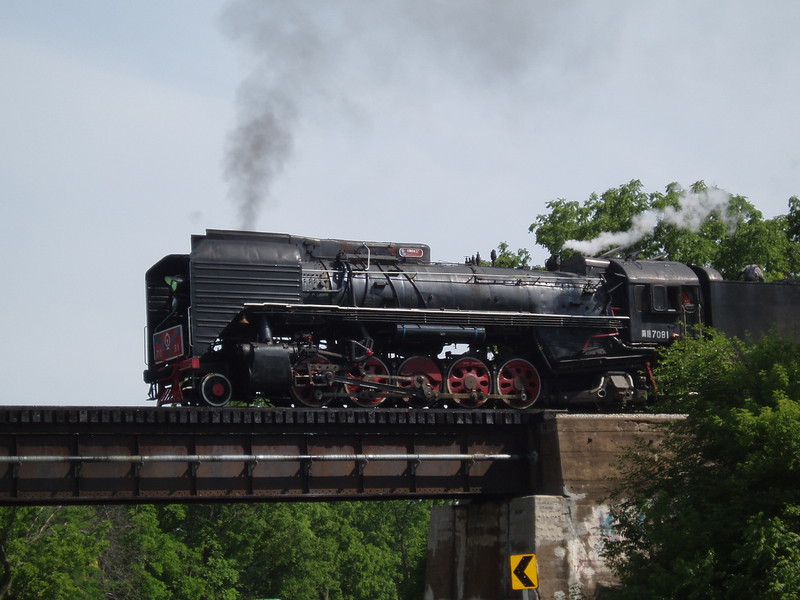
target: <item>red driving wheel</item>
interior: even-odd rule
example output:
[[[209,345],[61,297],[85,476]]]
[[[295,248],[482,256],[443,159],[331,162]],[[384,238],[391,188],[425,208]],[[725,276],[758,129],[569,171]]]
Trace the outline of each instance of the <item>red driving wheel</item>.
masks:
[[[294,364],[293,371],[295,377],[307,377],[309,382],[296,385],[290,388],[290,392],[293,399],[311,407],[320,407],[325,405],[329,398],[325,395],[332,393],[336,388],[332,385],[315,385],[311,382],[311,378],[315,375],[322,373],[326,371],[325,366],[330,363],[327,359],[319,355],[315,355],[303,359]]]
[[[398,369],[398,386],[410,389],[422,389],[426,398],[424,399],[418,396],[410,397],[404,397],[404,401],[409,401],[413,404],[423,406],[433,404],[441,388],[442,380],[442,374],[439,368],[432,359],[422,356],[414,356],[405,360]]]
[[[386,365],[379,359],[373,356],[368,359],[362,368],[355,367],[348,372],[348,377],[352,379],[357,379],[369,382],[384,384],[390,384],[389,370]],[[359,406],[366,407],[373,407],[378,405],[386,399],[386,395],[381,395],[378,390],[372,390],[368,388],[363,388],[356,384],[345,384],[345,391],[350,395],[350,399]]]
[[[451,393],[465,396],[454,398],[455,402],[463,406],[472,408],[480,406],[486,402],[491,390],[491,378],[489,369],[483,361],[472,357],[462,357],[454,362],[448,370],[446,378],[447,389]]]
[[[513,408],[522,409],[532,406],[539,397],[541,390],[541,378],[535,367],[526,360],[517,358],[506,361],[498,370],[496,379],[498,394],[509,397],[503,399],[505,403]]]

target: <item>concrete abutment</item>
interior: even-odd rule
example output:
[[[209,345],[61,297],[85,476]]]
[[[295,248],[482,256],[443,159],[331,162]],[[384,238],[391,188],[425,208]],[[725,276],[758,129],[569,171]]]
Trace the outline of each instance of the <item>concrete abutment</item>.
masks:
[[[604,533],[610,532],[610,518],[605,500],[614,477],[619,454],[639,437],[649,444],[657,443],[661,435],[659,425],[679,417],[672,415],[621,414],[617,415],[578,415],[546,412],[534,431],[538,458],[532,465],[535,494],[525,497],[434,507],[431,517],[428,542],[425,600],[524,600],[526,596],[511,586],[510,555],[537,554],[539,589],[527,592],[527,599],[572,600],[596,598],[603,588],[614,584],[615,580],[599,553]]]

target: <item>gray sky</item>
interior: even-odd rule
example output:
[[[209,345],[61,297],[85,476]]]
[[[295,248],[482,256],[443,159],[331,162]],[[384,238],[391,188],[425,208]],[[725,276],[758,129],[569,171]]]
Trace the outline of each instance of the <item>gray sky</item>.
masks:
[[[788,197],[800,194],[800,120],[797,105],[800,88],[800,3],[793,1],[606,1],[416,0],[200,2],[187,0],[130,2],[0,0],[0,195],[4,229],[1,244],[5,276],[0,303],[4,336],[4,404],[146,404],[143,381],[144,270],[165,254],[188,252],[190,235],[211,228],[247,228],[314,236],[429,243],[434,259],[456,261],[479,250],[484,256],[501,241],[530,248],[538,261],[545,258],[526,228],[553,198],[579,200],[637,178],[652,192],[674,181],[686,187],[699,180],[745,196],[768,217],[786,213]],[[267,149],[243,172],[245,149],[260,141]]]

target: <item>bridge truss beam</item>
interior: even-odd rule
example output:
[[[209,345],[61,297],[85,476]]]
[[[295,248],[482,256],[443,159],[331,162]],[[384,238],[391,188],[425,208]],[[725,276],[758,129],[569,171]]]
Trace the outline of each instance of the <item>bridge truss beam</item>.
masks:
[[[271,501],[360,498],[509,496],[533,493],[536,457],[532,426],[540,415],[535,412],[508,411],[367,409],[149,408],[81,408],[11,407],[0,409],[0,504],[39,504],[227,501]]]

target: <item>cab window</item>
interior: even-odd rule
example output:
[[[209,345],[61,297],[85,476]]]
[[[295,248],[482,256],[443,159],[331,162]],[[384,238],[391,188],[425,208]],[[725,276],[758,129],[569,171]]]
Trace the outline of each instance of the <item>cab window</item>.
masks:
[[[682,304],[681,299],[682,298],[681,289],[688,290],[690,289],[677,285],[669,286],[661,284],[652,284],[650,287],[650,309],[652,313],[678,312]],[[683,304],[691,304],[691,300],[688,301],[684,299]]]

